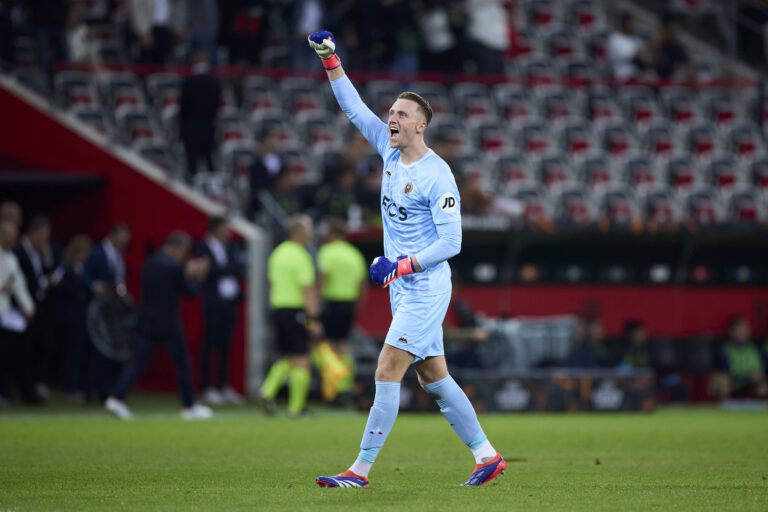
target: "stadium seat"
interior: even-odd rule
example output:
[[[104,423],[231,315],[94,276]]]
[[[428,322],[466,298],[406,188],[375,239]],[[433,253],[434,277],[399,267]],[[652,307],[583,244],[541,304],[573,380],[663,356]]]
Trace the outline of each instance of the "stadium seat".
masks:
[[[688,151],[694,156],[698,158],[710,157],[717,149],[716,138],[710,123],[706,124],[696,124],[687,129],[685,137],[687,143]]]
[[[565,63],[562,67],[561,73],[567,86],[574,90],[578,90],[588,88],[595,82],[597,75],[594,64],[588,61],[582,60],[576,60]]]
[[[706,99],[707,117],[710,122],[714,122],[720,128],[732,125],[740,117],[735,104],[729,96],[724,94],[718,95],[711,95]]]
[[[574,100],[568,97],[567,93],[559,88],[555,88],[548,92],[543,93],[538,101],[539,115],[545,119],[550,123],[557,124],[562,124],[573,120],[574,118],[581,110]]]
[[[597,148],[590,131],[588,125],[581,122],[573,122],[564,126],[560,131],[560,146],[563,152],[573,158],[579,158],[585,156]]]
[[[668,119],[673,123],[677,125],[689,125],[695,123],[699,118],[699,114],[696,108],[696,104],[692,97],[695,94],[690,90],[686,88],[676,87],[668,87],[660,91],[660,102]]]
[[[690,189],[691,190],[683,195],[686,212],[686,216],[691,220],[702,226],[714,224],[720,222],[723,218],[721,206],[711,187],[705,186],[697,186]]]
[[[530,97],[524,87],[520,85],[503,84],[494,87],[493,92],[498,114],[507,121],[510,125],[514,127],[532,120],[535,114],[535,110],[532,105]]]
[[[545,58],[535,58],[527,59],[520,62],[517,66],[518,71],[520,75],[524,80],[526,84],[532,87],[557,83],[559,80],[559,74],[554,63],[550,60]]]
[[[742,122],[728,129],[727,136],[729,149],[736,155],[741,158],[750,158],[757,154],[758,151],[763,148],[761,137],[757,128],[754,123],[748,122]]]
[[[659,183],[659,178],[652,162],[647,156],[641,155],[636,155],[629,157],[623,167],[622,173],[623,181],[632,187],[636,189]]]
[[[506,134],[500,123],[495,120],[482,118],[481,120],[474,122],[468,124],[471,137],[476,147],[484,154],[489,154],[498,153],[509,149],[510,143]]]
[[[657,108],[656,103],[653,99],[643,96],[634,96],[626,99],[625,106],[625,117],[628,123],[642,130],[644,126],[647,126],[660,119],[660,114]]]
[[[643,147],[653,155],[657,157],[670,157],[677,149],[675,142],[674,131],[671,126],[667,121],[658,121],[647,127],[642,135]]]
[[[595,31],[601,27],[603,23],[602,13],[599,7],[591,0],[570,0],[566,8],[566,21],[568,25],[575,28],[580,31],[590,33]]]
[[[768,199],[768,157],[761,157],[749,162],[746,168],[746,176],[754,188],[764,196],[764,198]]]
[[[442,114],[452,112],[449,94],[445,85],[438,82],[429,82],[423,81],[421,82],[415,82],[410,85],[410,89],[418,93],[429,102],[434,114]]]
[[[659,184],[648,186],[638,191],[637,198],[641,208],[641,212],[647,224],[662,226],[669,226],[679,222],[680,214],[677,201],[671,189],[665,185]]]
[[[492,160],[490,167],[492,174],[492,180],[499,191],[503,191],[509,194],[522,186],[534,183],[534,179],[525,160],[517,155],[517,153],[502,153]]]
[[[108,115],[99,107],[84,109],[79,109],[74,112],[75,117],[80,121],[84,123],[102,135],[110,139],[114,136],[114,128]]]
[[[526,12],[529,26],[531,26],[538,31],[552,30],[556,26],[557,16],[557,11],[554,4],[551,0],[526,0],[525,5]]]
[[[664,166],[665,178],[666,182],[678,191],[690,189],[699,183],[699,179],[694,166],[687,155],[682,155],[671,158]]]
[[[549,154],[537,160],[536,165],[538,181],[549,189],[553,189],[574,181],[574,177],[570,171],[570,167],[559,155]]]
[[[482,84],[469,82],[455,84],[452,91],[452,99],[456,113],[461,117],[465,118],[482,117],[487,117],[495,114],[495,110],[491,102],[488,87]]]
[[[616,182],[616,178],[606,158],[601,154],[585,157],[580,165],[578,172],[580,182],[593,191],[596,189],[608,186]]]
[[[175,160],[169,152],[167,143],[162,139],[141,139],[131,147],[138,152],[141,156],[168,173],[172,171],[176,168]]]
[[[586,225],[595,220],[595,212],[592,206],[589,193],[579,184],[572,183],[566,185],[555,187],[552,192],[554,196],[555,210],[555,218],[558,222],[582,226]]]
[[[524,222],[533,224],[547,221],[552,218],[552,209],[549,202],[546,200],[547,195],[543,188],[538,184],[522,186],[516,189],[512,195],[512,198],[520,202],[522,206],[522,212],[521,216]]]
[[[613,97],[606,92],[592,90],[588,95],[585,102],[585,113],[588,119],[596,126],[615,123],[619,121],[619,117],[620,111],[618,105]]]
[[[582,43],[588,56],[596,62],[596,63],[607,64],[608,60],[608,54],[607,43],[609,35],[609,32],[605,31],[599,31],[587,35],[584,39]]]
[[[557,62],[572,62],[578,57],[577,38],[572,32],[565,30],[560,30],[550,34],[547,38],[546,46],[549,58],[553,59]]]
[[[276,112],[266,113],[256,118],[252,117],[250,125],[252,131],[259,139],[268,132],[274,131],[277,136],[279,147],[291,147],[296,145],[295,129],[287,122],[288,115],[281,111],[274,111]]]
[[[85,104],[90,107],[95,107],[99,102],[99,97],[92,74],[88,72],[67,70],[58,72],[54,77],[54,90],[55,100],[58,106],[65,109],[77,104]]]
[[[220,142],[222,144],[231,141],[239,141],[252,140],[252,136],[248,128],[246,123],[242,117],[241,111],[237,109],[226,108],[220,110],[217,117],[217,130]]]
[[[617,184],[598,188],[594,195],[596,196],[597,202],[600,206],[600,217],[610,222],[611,225],[615,227],[630,226],[635,219],[638,218],[638,214],[632,190],[621,184]]]
[[[253,118],[258,118],[267,115],[273,115],[283,109],[283,104],[275,93],[256,90],[252,90],[244,91],[243,102],[243,109]]]
[[[402,91],[402,84],[398,82],[385,80],[373,80],[368,82],[366,89],[367,95],[367,103],[373,112],[380,116],[386,115],[397,97]]]
[[[711,160],[706,169],[707,182],[714,187],[721,193],[730,191],[735,187],[742,183],[741,177],[737,170],[735,162],[728,156],[721,155]]]
[[[230,177],[230,179],[240,181],[250,176],[250,171],[251,167],[258,157],[258,147],[251,141],[247,140],[231,139],[221,145],[220,158],[222,165],[222,169],[225,175]]]
[[[518,132],[517,143],[518,148],[523,154],[540,155],[546,152],[553,147],[548,136],[549,131],[548,126],[537,120],[535,120],[523,125]]]
[[[600,129],[600,139],[604,149],[612,158],[619,158],[627,156],[635,146],[635,143],[632,135],[625,125],[621,124],[613,124]]]
[[[747,185],[741,185],[735,187],[728,195],[727,203],[728,215],[729,220],[741,224],[763,222],[766,220],[766,213],[765,208],[752,188]]]
[[[153,119],[151,112],[145,107],[141,107],[136,109],[124,109],[116,113],[116,120],[120,139],[126,144],[131,145],[141,140],[152,140],[160,137],[160,131]]]
[[[298,116],[296,120],[296,125],[302,141],[305,147],[316,153],[324,153],[332,149],[340,147],[342,139],[334,128],[333,123],[329,123],[327,115],[316,112]]]

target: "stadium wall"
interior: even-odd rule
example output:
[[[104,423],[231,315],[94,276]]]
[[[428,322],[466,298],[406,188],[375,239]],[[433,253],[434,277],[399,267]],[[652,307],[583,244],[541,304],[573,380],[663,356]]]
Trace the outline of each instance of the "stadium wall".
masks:
[[[206,230],[208,215],[220,212],[214,204],[199,198],[178,184],[169,182],[159,170],[149,168],[129,152],[112,146],[103,138],[68,121],[66,116],[52,110],[40,99],[15,86],[4,77],[0,77],[0,111],[4,120],[0,125],[0,162],[13,163],[17,169],[38,169],[83,175],[97,175],[107,179],[107,186],[62,203],[50,212],[54,237],[61,241],[77,233],[86,233],[98,241],[115,221],[126,221],[132,229],[132,243],[125,256],[129,290],[138,300],[141,267],[149,251],[158,246],[173,229],[183,229],[196,239],[202,238]],[[163,350],[158,353],[138,386],[149,390],[170,391],[177,388],[171,360]],[[197,375],[197,358],[202,339],[202,322],[199,299],[184,300],[182,308],[183,321],[192,360],[193,375]],[[245,373],[245,330],[243,321],[239,321],[233,348],[231,379],[240,392],[244,391]]]
[[[511,286],[465,285],[455,288],[454,297],[468,302],[475,310],[488,316],[499,317],[597,313],[603,319],[606,336],[619,337],[625,322],[631,319],[644,320],[652,336],[678,338],[709,335],[718,336],[724,335],[728,319],[735,315],[743,315],[751,321],[756,334],[765,334],[768,323],[768,287],[706,287],[662,285],[559,285],[540,284]],[[380,313],[389,310],[389,299],[387,290],[372,289],[358,317],[358,325],[375,338],[384,338],[389,325],[389,316]],[[448,321],[453,321],[453,312],[449,310]]]

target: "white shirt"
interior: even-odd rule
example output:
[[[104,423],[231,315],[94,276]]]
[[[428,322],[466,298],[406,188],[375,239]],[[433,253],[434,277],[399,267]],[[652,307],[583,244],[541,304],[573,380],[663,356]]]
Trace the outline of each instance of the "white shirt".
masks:
[[[216,261],[217,265],[222,267],[227,265],[228,260],[226,250],[219,240],[209,235],[205,238],[205,242],[207,246],[213,255]]]
[[[169,0],[155,0],[154,19],[154,25],[159,26],[164,26],[169,24],[170,20],[170,9]]]
[[[636,36],[615,32],[610,35],[607,43],[608,57],[613,69],[614,77],[623,79],[633,77],[637,72],[637,67],[632,59],[643,45],[643,40]]]
[[[509,45],[508,23],[506,11],[503,8],[500,0],[467,0],[467,8],[469,15],[467,31],[469,35],[472,39],[481,43],[485,46],[495,50],[504,51],[508,49]]]
[[[11,307],[10,298],[13,297],[27,315],[34,315],[35,307],[33,300],[28,291],[25,278],[19,266],[18,261],[15,255],[12,251],[0,248],[0,316],[6,313]]]

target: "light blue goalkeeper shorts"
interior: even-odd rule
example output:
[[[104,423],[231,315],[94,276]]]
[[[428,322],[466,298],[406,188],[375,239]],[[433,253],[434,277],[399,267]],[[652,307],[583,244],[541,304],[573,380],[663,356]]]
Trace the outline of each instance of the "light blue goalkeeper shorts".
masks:
[[[451,291],[437,295],[416,295],[391,292],[390,299],[393,318],[385,340],[386,344],[408,352],[415,356],[414,363],[428,357],[444,355],[443,336],[442,326],[451,298]]]

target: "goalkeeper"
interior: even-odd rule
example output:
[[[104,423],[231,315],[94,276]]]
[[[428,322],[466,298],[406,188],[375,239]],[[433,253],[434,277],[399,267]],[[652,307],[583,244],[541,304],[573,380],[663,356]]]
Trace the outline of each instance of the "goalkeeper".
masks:
[[[370,277],[378,285],[389,288],[393,318],[378,360],[375,397],[364,432],[358,457],[347,471],[334,476],[319,476],[316,483],[330,487],[368,487],[368,474],[395,421],[399,409],[400,383],[409,366],[413,365],[424,390],[436,399],[442,412],[459,437],[472,451],[477,465],[465,485],[482,485],[502,474],[507,464],[486,438],[469,399],[448,373],[443,350],[442,325],[451,297],[451,274],[447,260],[460,252],[461,240],[460,198],[454,178],[448,165],[424,144],[424,133],[433,115],[429,103],[416,93],[402,92],[391,107],[386,124],[367,108],[345,73],[335,52],[335,40],[331,32],[312,33],[307,40],[321,59],[339,105],[355,126],[378,151],[384,161],[380,204],[384,238],[384,256],[375,259],[369,268]]]

